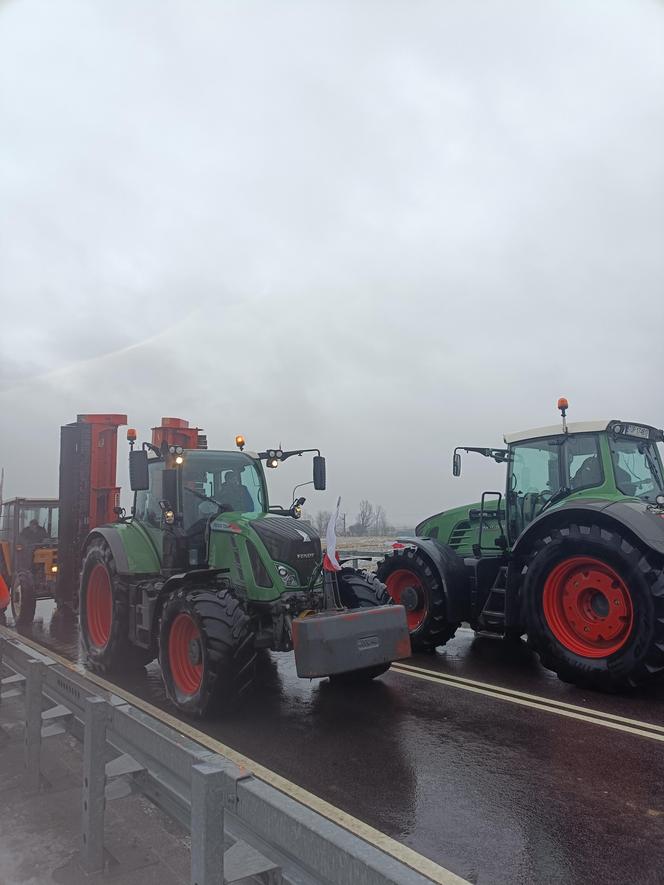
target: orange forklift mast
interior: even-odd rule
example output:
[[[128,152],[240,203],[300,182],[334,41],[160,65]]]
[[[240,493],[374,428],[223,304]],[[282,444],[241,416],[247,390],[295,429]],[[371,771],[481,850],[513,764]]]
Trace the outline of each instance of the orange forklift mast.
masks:
[[[58,606],[75,607],[80,564],[80,551],[85,537],[95,527],[115,520],[115,509],[119,504],[119,488],[116,483],[117,457],[117,427],[127,424],[127,416],[120,414],[89,414],[77,416],[77,421],[63,426],[61,432],[59,487],[60,516],[59,533],[59,569],[55,594]]]

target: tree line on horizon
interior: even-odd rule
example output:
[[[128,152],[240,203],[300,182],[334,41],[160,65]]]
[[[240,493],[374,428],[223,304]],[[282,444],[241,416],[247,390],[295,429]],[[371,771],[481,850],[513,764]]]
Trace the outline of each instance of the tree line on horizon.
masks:
[[[381,504],[375,505],[365,498],[360,503],[358,512],[354,520],[345,513],[340,513],[336,526],[336,535],[341,536],[361,537],[366,536],[382,536],[397,533],[397,528],[389,522],[385,509]],[[303,512],[302,517],[313,525],[321,537],[325,536],[332,512],[328,510],[320,510],[314,513]],[[403,531],[403,526],[398,528]]]

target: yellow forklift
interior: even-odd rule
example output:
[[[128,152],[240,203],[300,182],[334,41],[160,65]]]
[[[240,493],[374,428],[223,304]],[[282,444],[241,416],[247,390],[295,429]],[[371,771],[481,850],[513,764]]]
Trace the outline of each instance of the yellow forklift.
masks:
[[[57,499],[16,498],[2,503],[0,514],[0,586],[4,583],[9,590],[12,613],[17,626],[29,626],[33,621],[37,599],[53,598],[58,574],[58,529],[59,503]]]

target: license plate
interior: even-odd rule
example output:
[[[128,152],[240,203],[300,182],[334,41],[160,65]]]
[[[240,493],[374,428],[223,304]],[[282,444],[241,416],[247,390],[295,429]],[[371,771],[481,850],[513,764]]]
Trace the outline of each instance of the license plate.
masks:
[[[625,427],[625,433],[630,435],[645,439],[649,439],[650,433],[648,428],[643,427],[635,425],[627,424]]]

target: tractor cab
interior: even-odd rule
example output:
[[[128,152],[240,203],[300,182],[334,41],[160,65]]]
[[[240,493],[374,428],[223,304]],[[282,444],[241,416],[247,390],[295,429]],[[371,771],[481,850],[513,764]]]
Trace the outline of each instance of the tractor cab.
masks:
[[[630,498],[653,504],[664,494],[662,462],[658,448],[663,436],[662,431],[647,425],[612,421],[568,423],[563,431],[559,426],[508,435],[504,439],[508,446],[506,502],[507,518],[507,539],[511,545],[538,516],[566,500],[589,499],[615,500]]]
[[[582,499],[608,503],[629,499],[653,506],[664,504],[664,473],[659,446],[664,439],[664,431],[648,425],[618,420],[567,423],[568,400],[562,399],[557,403],[562,415],[561,424],[504,435],[505,449],[470,447],[456,447],[453,458],[453,475],[461,475],[461,451],[477,453],[507,465],[506,492],[485,492],[479,504],[444,512],[428,519],[418,527],[417,533],[441,537],[441,530],[447,533],[451,546],[463,553],[465,549],[477,556],[498,555],[512,547],[527,528],[546,512]],[[457,521],[450,527],[450,519]]]
[[[162,419],[162,427],[153,432],[153,441],[134,451],[135,431],[129,430],[131,487],[136,493],[130,521],[139,531],[147,534],[157,555],[159,570],[166,572],[208,568],[225,570],[236,586],[245,588],[259,599],[273,599],[289,588],[306,589],[321,556],[320,540],[312,526],[298,524],[305,498],[296,496],[297,485],[290,507],[270,506],[265,469],[274,469],[291,457],[313,452],[313,479],[302,484],[321,490],[325,488],[325,461],[318,449],[285,450],[279,447],[261,452],[245,451],[244,437],[237,436],[235,451],[210,450],[200,445],[192,447],[193,440],[175,438],[170,430],[194,430],[187,427],[170,428],[166,422],[182,422],[178,419]]]
[[[37,599],[51,597],[54,591],[58,569],[57,546],[58,542],[59,502],[55,499],[16,498],[3,503],[0,513],[0,575],[10,589],[12,612],[17,623],[23,625],[32,622]]]

